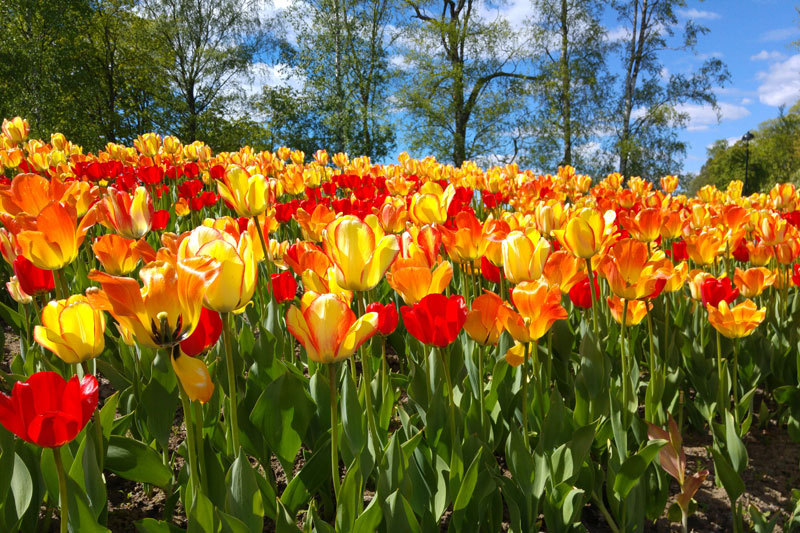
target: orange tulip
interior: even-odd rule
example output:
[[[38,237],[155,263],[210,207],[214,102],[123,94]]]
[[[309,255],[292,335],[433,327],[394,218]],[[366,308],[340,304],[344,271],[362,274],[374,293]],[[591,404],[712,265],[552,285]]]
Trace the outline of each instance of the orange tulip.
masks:
[[[391,197],[387,197],[380,209],[374,207],[373,211],[377,218],[383,230],[387,233],[401,233],[405,231],[408,218],[408,213],[405,202],[402,198]]]
[[[549,287],[544,281],[539,280],[530,282],[522,282],[514,288],[511,298],[518,312],[509,311],[506,315],[505,328],[516,341],[524,343],[539,339],[547,333],[555,321],[567,318],[567,312],[561,305],[561,290],[557,287]]]
[[[712,274],[698,269],[690,270],[687,277],[691,298],[696,301],[702,301],[702,286],[707,279],[715,277]]]
[[[93,244],[92,249],[96,257],[107,273],[117,276],[123,276],[128,274],[134,270],[138,262],[140,257],[137,251],[137,241],[130,239],[126,239],[116,234],[107,234],[97,238]]]
[[[678,176],[671,175],[660,178],[660,185],[663,191],[668,194],[673,193],[676,189],[678,185],[679,181]]]
[[[647,299],[657,296],[663,288],[666,282],[666,277],[661,271],[659,267],[666,260],[660,251],[651,257],[649,252],[648,245],[643,242],[632,239],[624,239],[614,244],[600,262],[599,271],[607,280],[611,289],[618,297],[630,300]]]
[[[716,330],[725,337],[732,338],[740,338],[750,335],[753,331],[764,319],[766,315],[766,308],[757,309],[756,303],[748,299],[743,302],[735,306],[731,307],[724,300],[720,302],[718,308],[708,304],[707,306],[709,321]]]
[[[78,223],[76,209],[72,206],[65,203],[53,202],[43,208],[37,216],[18,215],[14,221],[17,230],[16,237],[21,253],[37,267],[48,270],[58,270],[70,263],[77,257],[79,248],[83,241],[88,230],[96,222],[93,209]]]
[[[77,186],[75,181],[71,186],[56,179],[50,180],[36,174],[26,173],[28,174],[19,174],[13,178],[9,188],[4,190],[0,189],[0,211],[13,217],[21,213],[36,217],[49,203],[63,201],[68,195],[70,188]]]
[[[619,218],[621,225],[629,232],[631,237],[639,241],[648,243],[658,239],[662,225],[662,214],[660,209],[652,208],[646,208],[633,215],[622,212]]]
[[[445,226],[441,226],[441,232],[442,242],[451,260],[457,263],[465,263],[473,261],[480,257],[485,246],[483,241],[482,226],[475,216],[475,215],[469,212],[459,212],[455,218],[455,230],[451,230]]]
[[[317,204],[311,214],[301,207],[296,212],[295,219],[300,226],[304,239],[309,241],[318,242],[322,242],[322,234],[327,225],[336,219],[336,213],[324,204]]]
[[[560,250],[549,255],[543,269],[543,276],[551,286],[558,285],[563,294],[567,294],[575,284],[587,277],[585,261],[574,256],[569,252],[565,250]]]
[[[503,265],[502,250],[502,244],[508,234],[511,230],[509,225],[506,221],[494,219],[491,214],[485,222],[483,226],[483,238],[485,246],[484,255],[492,264],[499,267]]]
[[[433,270],[422,257],[418,256],[413,258],[405,258],[401,257],[396,259],[386,277],[388,283],[403,299],[407,305],[413,305],[429,294],[436,293],[442,293],[452,279],[453,273],[452,265],[447,261],[443,261]]]
[[[633,300],[627,302],[627,312],[625,316],[625,325],[628,326],[638,325],[644,319],[647,314],[648,310],[652,308],[652,304],[644,300]],[[624,306],[623,300],[616,296],[609,296],[607,300],[611,314],[614,319],[617,323],[622,324],[622,318]]]
[[[318,294],[310,290],[303,295],[300,309],[291,304],[286,315],[286,323],[289,330],[298,340],[306,350],[309,360],[320,363],[334,363],[352,355],[360,345],[374,335],[377,331],[379,316],[376,312],[367,313],[358,319],[345,301],[335,294]]]
[[[305,271],[310,270],[320,275],[326,272],[332,265],[331,261],[319,247],[312,243],[304,241],[289,246],[284,256],[284,260],[289,267],[293,270],[296,275],[302,276]]]
[[[748,269],[744,271],[737,267],[735,271],[733,280],[741,295],[746,298],[752,298],[761,294],[767,287],[772,286],[776,278],[776,274],[767,268],[761,267],[756,267]]]
[[[113,276],[93,269],[88,278],[101,284],[101,289],[94,287],[88,289],[86,295],[94,308],[108,311],[124,329],[130,331],[141,344],[156,349],[174,346],[189,336],[194,330],[199,320],[206,286],[213,281],[217,273],[211,258],[197,257],[178,261],[168,252],[162,252],[159,260],[146,264],[139,272],[143,287],[133,278]]]
[[[684,221],[683,217],[680,211],[668,211],[670,212],[662,213],[660,233],[663,239],[675,239],[681,235]]]
[[[747,241],[746,245],[749,256],[749,262],[756,266],[763,266],[767,265],[774,255],[774,248],[765,244],[762,240],[755,243]]]
[[[757,227],[757,231],[765,245],[771,246],[783,243],[786,239],[790,227],[786,220],[776,213],[765,212],[761,214]]]
[[[214,388],[214,384],[212,380],[206,363],[198,357],[192,357],[183,353],[177,346],[172,351],[171,361],[173,369],[190,401],[199,401],[202,403],[207,403],[213,394]]]
[[[503,331],[506,318],[506,314],[510,311],[504,301],[497,295],[491,292],[487,292],[472,300],[472,310],[467,313],[464,329],[471,338],[481,345],[495,345]]]
[[[713,264],[716,258],[724,249],[725,240],[721,232],[715,229],[708,229],[697,235],[690,235],[685,238],[687,246],[687,252],[691,260],[697,264],[702,266]]]

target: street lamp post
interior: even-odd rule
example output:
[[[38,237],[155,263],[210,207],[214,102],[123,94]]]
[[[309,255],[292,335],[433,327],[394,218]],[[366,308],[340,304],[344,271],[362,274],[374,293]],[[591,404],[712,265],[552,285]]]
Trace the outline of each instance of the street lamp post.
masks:
[[[754,134],[748,131],[743,135],[742,139],[745,143],[746,152],[745,169],[745,175],[743,185],[742,193],[745,194],[747,189],[746,188],[748,175],[749,165],[749,142],[754,138]]]

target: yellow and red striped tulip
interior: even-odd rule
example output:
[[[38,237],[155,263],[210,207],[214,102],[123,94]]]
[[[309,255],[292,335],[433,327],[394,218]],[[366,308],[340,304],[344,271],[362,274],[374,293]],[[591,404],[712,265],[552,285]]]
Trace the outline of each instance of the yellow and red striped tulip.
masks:
[[[154,211],[152,199],[146,188],[141,186],[136,188],[133,194],[118,190],[113,187],[108,187],[106,195],[97,205],[100,221],[103,225],[116,232],[123,237],[136,240],[146,235],[151,228],[152,218]]]

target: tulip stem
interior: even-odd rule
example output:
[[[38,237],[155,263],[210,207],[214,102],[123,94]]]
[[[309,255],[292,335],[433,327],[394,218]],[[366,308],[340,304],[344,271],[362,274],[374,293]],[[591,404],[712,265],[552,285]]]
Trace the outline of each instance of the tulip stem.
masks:
[[[338,409],[337,402],[336,363],[328,363],[328,370],[330,401],[331,439],[331,470],[335,501],[338,502],[340,489],[339,470],[338,437],[338,422],[337,417]]]
[[[591,263],[591,259],[587,257],[586,262],[589,281],[589,286],[592,304],[592,308],[593,330],[596,338],[596,342],[600,343],[599,335],[599,331],[597,319],[597,300],[594,289],[594,276]]]
[[[443,368],[448,389],[449,404],[450,414],[449,421],[451,436],[451,454],[457,439],[455,421],[455,405],[452,382],[450,375],[450,370],[448,362],[448,357],[445,355],[444,348],[439,347],[439,351],[443,364]]]
[[[732,372],[732,384],[733,394],[734,416],[736,427],[739,428],[738,399],[738,362],[739,344],[739,340],[737,337],[734,341],[734,348],[733,352],[734,358]]]
[[[230,312],[222,313],[224,342],[226,355],[226,366],[228,382],[229,408],[229,413],[231,433],[231,438],[233,445],[233,455],[237,455],[240,446],[238,426],[237,401],[237,395],[235,375],[235,369],[231,345],[231,339],[232,335],[231,326],[231,321],[232,317]]]
[[[63,463],[61,447],[53,448],[53,453],[56,465],[58,478],[60,500],[61,516],[60,533],[68,533],[68,519],[69,511],[67,489],[68,491],[65,471]]]
[[[372,382],[371,355],[363,343],[359,349],[362,365],[362,385],[364,388],[365,404],[368,427],[376,448],[380,448],[381,442],[378,437],[377,429],[372,404],[372,395],[371,384]],[[359,299],[360,311],[359,316],[364,316],[366,307],[366,293],[363,293],[363,298]]]
[[[481,430],[484,430],[486,425],[485,416],[484,382],[484,361],[486,354],[484,350],[484,346],[479,344],[477,349],[478,353],[478,366],[479,384],[478,389],[480,413]]]
[[[527,361],[529,357],[530,343],[526,342],[524,345],[524,355],[522,365],[520,369],[522,373],[522,425],[523,439],[526,450],[529,448],[528,423],[528,400],[527,396],[528,382],[528,376]]]
[[[200,492],[199,478],[197,472],[197,452],[195,440],[195,434],[192,422],[192,414],[190,401],[179,379],[178,382],[179,393],[182,406],[186,433],[186,444],[188,452],[190,479],[192,485],[195,493]]]
[[[103,433],[99,415],[99,410],[95,409],[93,415],[93,424],[95,427],[95,432],[97,448],[97,461],[100,472],[102,472],[104,467],[104,444]],[[88,362],[84,361],[82,365],[84,376],[90,374],[88,366]]]
[[[729,402],[726,398],[726,392],[724,385],[724,373],[721,345],[721,334],[716,330],[717,350],[718,383],[718,393],[719,413],[723,422],[725,418],[723,413]]]
[[[622,384],[623,412],[628,413],[628,390],[630,378],[630,373],[628,366],[627,351],[625,345],[625,337],[626,323],[628,304],[628,300],[623,298],[623,310],[621,318],[620,342],[622,373]]]
[[[271,297],[271,286],[270,267],[268,258],[269,250],[257,215],[253,215],[253,221],[257,231],[262,249],[262,254],[264,259],[265,267],[267,273],[266,280],[268,293],[268,297]],[[267,318],[265,298],[261,290],[259,292],[262,311],[261,319],[263,320]]]
[[[381,336],[381,381],[382,393],[386,390],[388,383],[388,375],[386,355],[386,338],[383,336]]]
[[[64,278],[63,268],[54,271],[56,293],[57,299],[66,299],[68,296],[68,289],[65,277]]]
[[[195,419],[194,423],[196,432],[197,462],[200,481],[203,493],[207,493],[207,477],[204,459],[204,452],[203,421],[203,415],[202,406],[200,401],[190,402],[192,405]]]

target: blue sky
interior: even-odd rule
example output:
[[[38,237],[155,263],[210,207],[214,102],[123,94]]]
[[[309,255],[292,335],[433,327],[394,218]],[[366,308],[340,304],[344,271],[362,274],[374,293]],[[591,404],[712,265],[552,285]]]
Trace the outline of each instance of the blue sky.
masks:
[[[687,110],[692,117],[689,128],[680,134],[690,145],[684,165],[684,172],[697,172],[706,159],[706,148],[717,139],[729,139],[734,141],[763,121],[777,116],[780,104],[786,104],[787,111],[800,97],[800,51],[791,46],[792,41],[800,39],[800,26],[795,6],[800,4],[784,0],[709,0],[702,2],[690,1],[685,9],[681,10],[683,17],[690,16],[710,29],[709,33],[699,39],[696,56],[675,53],[665,56],[665,66],[671,73],[696,67],[709,55],[718,55],[727,65],[732,79],[726,87],[715,90],[722,114],[720,122],[709,107],[690,106]]]

